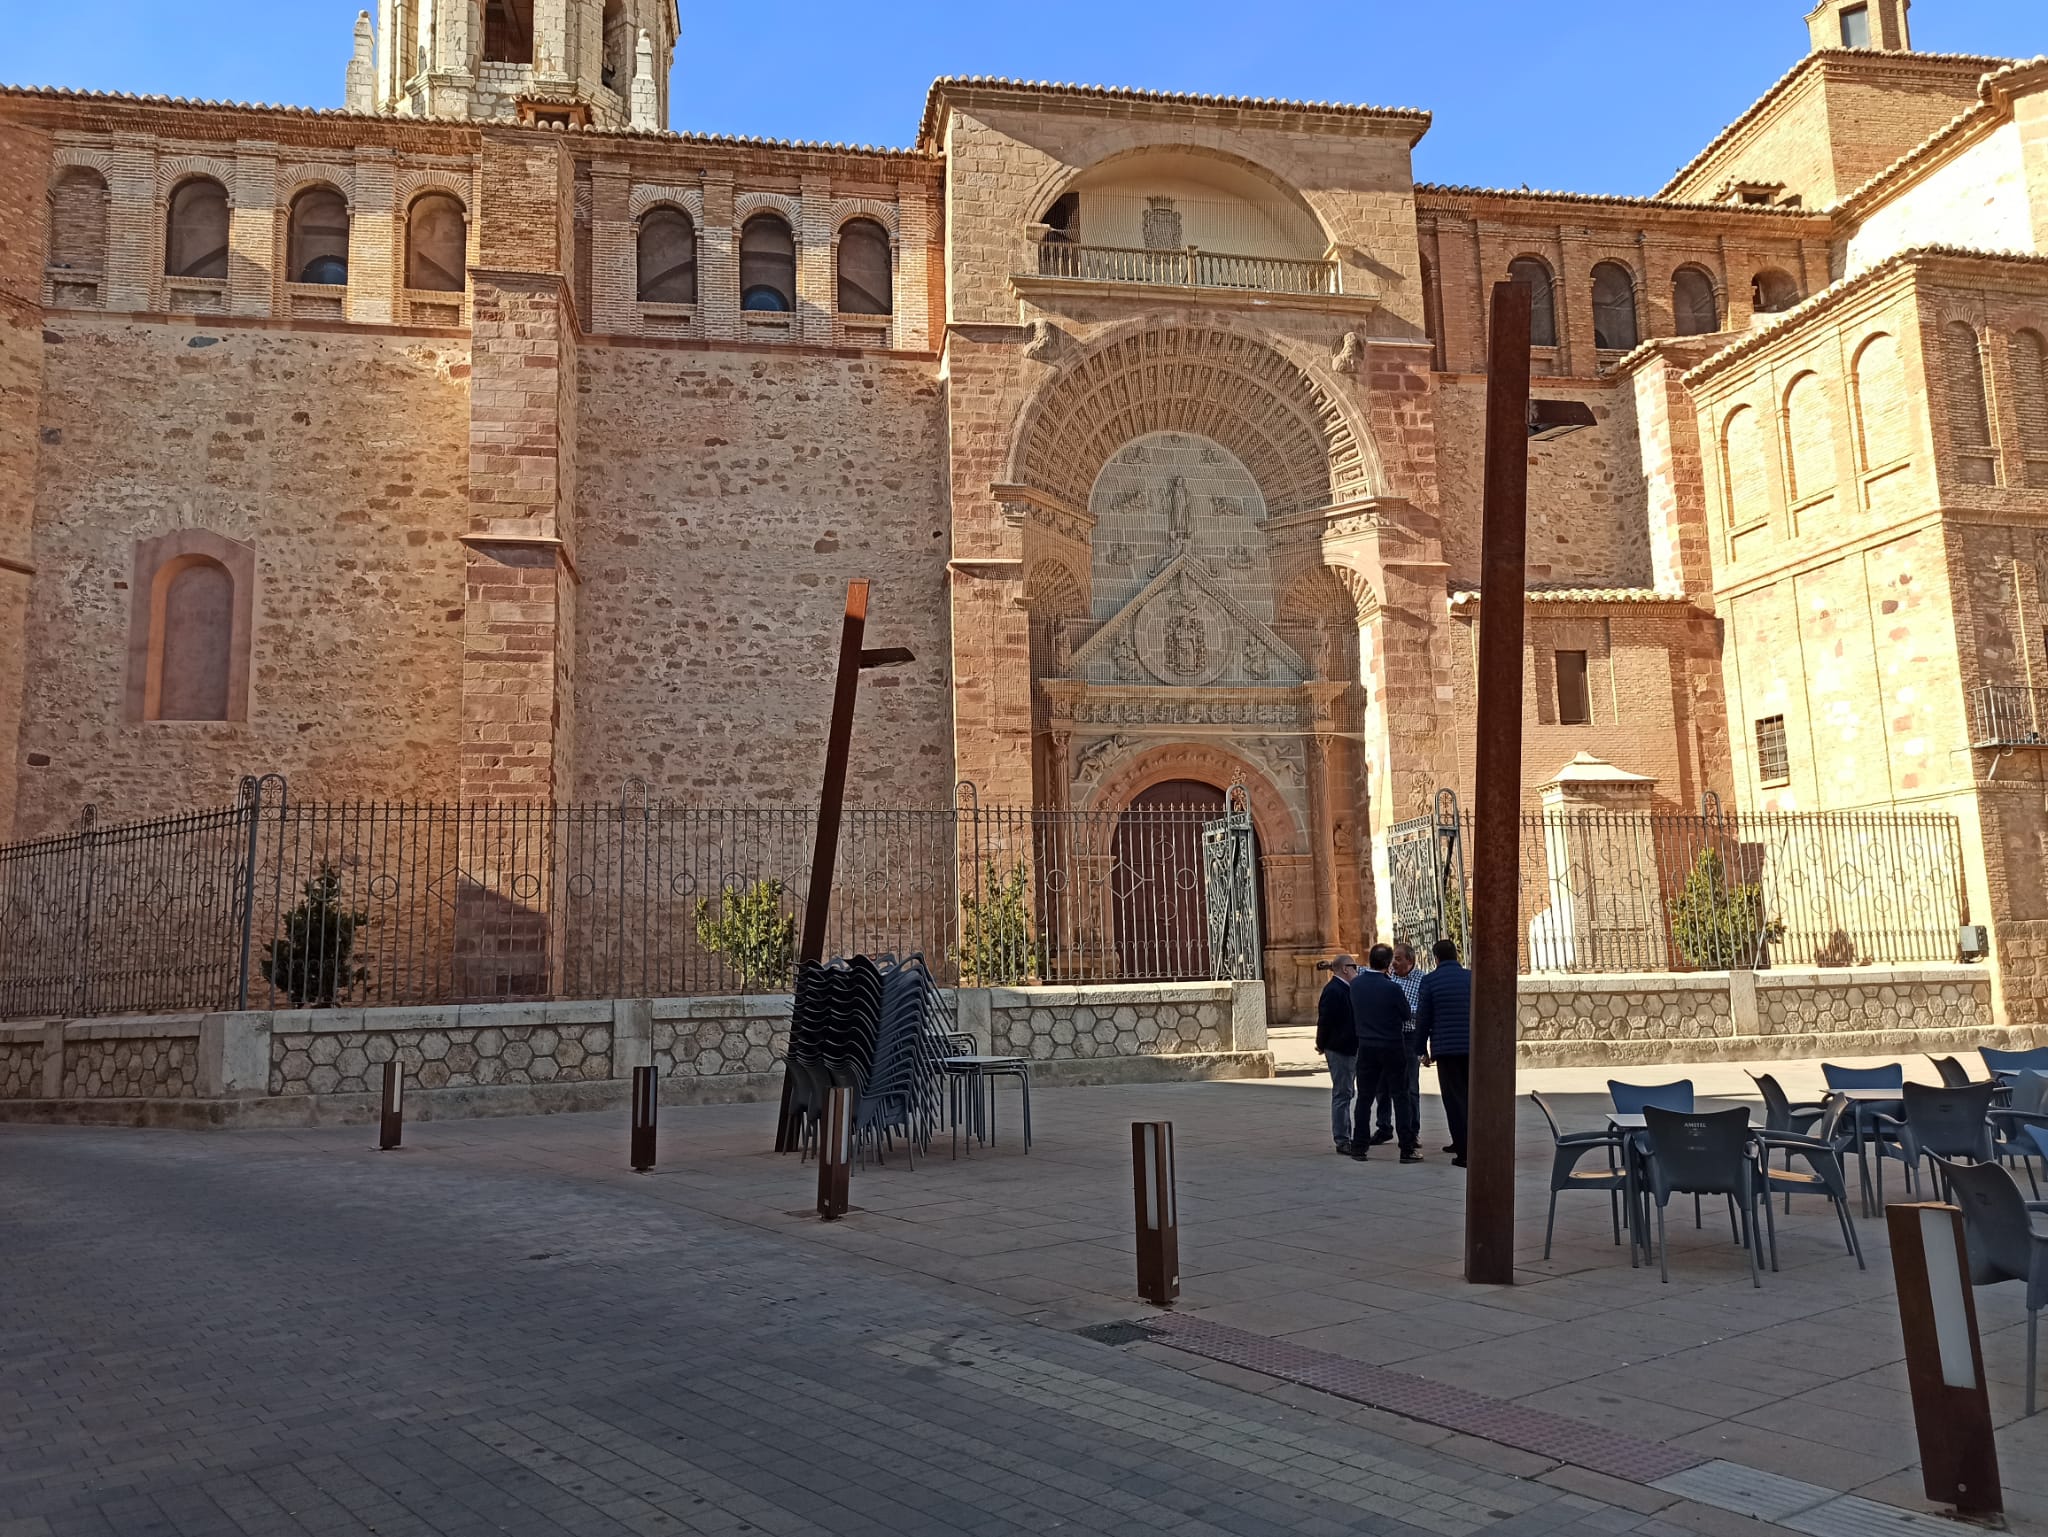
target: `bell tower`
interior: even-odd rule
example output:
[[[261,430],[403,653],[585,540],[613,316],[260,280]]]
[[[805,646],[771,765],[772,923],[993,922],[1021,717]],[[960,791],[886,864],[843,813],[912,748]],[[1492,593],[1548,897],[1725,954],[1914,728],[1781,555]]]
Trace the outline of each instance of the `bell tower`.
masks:
[[[349,108],[393,114],[659,130],[667,127],[668,77],[680,26],[675,0],[380,0],[374,29],[367,11],[359,17],[347,79]]]
[[[1813,51],[1832,49],[1865,49],[1900,52],[1911,50],[1908,16],[1911,0],[1824,0],[1806,17]]]

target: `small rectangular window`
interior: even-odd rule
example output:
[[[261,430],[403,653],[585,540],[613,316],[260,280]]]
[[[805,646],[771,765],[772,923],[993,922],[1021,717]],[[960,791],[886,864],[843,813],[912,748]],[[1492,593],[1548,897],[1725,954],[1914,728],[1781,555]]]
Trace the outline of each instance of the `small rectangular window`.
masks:
[[[1843,10],[1840,15],[1842,47],[1854,49],[1869,48],[1871,44],[1870,22],[1867,6],[1857,6]]]
[[[1756,748],[1759,779],[1765,785],[1789,780],[1789,759],[1784,717],[1780,715],[1758,720],[1755,724]]]
[[[1591,721],[1590,694],[1588,679],[1588,652],[1581,650],[1560,650],[1555,653],[1555,665],[1559,723],[1568,725],[1587,724]]]

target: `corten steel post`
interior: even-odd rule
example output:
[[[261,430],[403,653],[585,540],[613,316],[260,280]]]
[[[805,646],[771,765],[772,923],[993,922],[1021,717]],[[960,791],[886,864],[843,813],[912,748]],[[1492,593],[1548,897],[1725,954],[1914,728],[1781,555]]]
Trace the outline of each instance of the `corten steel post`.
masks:
[[[644,1172],[652,1168],[656,1161],[658,1090],[657,1070],[651,1066],[637,1066],[633,1069],[631,1103],[630,1163],[634,1172]]]
[[[1178,1296],[1179,1278],[1173,1132],[1171,1122],[1133,1122],[1132,1131],[1137,1283],[1141,1298],[1157,1306],[1170,1306]]]
[[[907,648],[862,649],[869,597],[869,582],[858,578],[848,583],[810,880],[798,955],[798,963],[822,961],[828,929],[830,896],[834,875],[859,677],[861,670],[908,663],[915,658]],[[799,1141],[791,1112],[792,1083],[786,1071],[775,1151],[792,1151]]]
[[[1524,602],[1529,412],[1531,294],[1520,282],[1502,282],[1493,287],[1489,344],[1477,709],[1476,783],[1471,914],[1472,996],[1465,1277],[1471,1283],[1514,1283],[1514,1206],[1516,1019],[1520,869],[1519,821],[1522,771]]]
[[[818,1169],[819,1179],[817,1209],[821,1218],[828,1221],[844,1216],[850,1208],[850,1163],[853,1110],[853,1090],[842,1086],[830,1089],[820,1128]]]
[[[1886,1209],[1909,1381],[1927,1498],[1954,1506],[1961,1516],[1990,1516],[2002,1513],[2002,1486],[1974,1305],[1962,1210],[1949,1204],[1890,1204]]]
[[[380,1127],[379,1150],[391,1150],[401,1145],[403,1118],[403,1067],[397,1059],[385,1062],[380,1108]]]

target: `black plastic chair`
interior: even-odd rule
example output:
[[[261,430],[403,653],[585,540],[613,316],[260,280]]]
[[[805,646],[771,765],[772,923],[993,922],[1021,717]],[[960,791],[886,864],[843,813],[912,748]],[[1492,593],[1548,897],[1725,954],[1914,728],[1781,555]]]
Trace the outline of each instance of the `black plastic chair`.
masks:
[[[1997,1162],[1992,1127],[1988,1119],[1996,1084],[1985,1083],[1955,1089],[1906,1083],[1903,1088],[1904,1116],[1896,1119],[1881,1114],[1872,1118],[1879,1129],[1894,1134],[1906,1165],[1909,1191],[1918,1192],[1918,1166],[1923,1158],[1939,1162],[1961,1158],[1987,1163]],[[1878,1164],[1878,1200],[1883,1205],[1883,1159]]]
[[[2035,1199],[2040,1197],[2040,1187],[2033,1170],[2033,1160],[2042,1155],[2036,1141],[2026,1134],[2029,1127],[2048,1131],[2048,1073],[2028,1071],[2013,1075],[2008,1081],[2009,1096],[2006,1103],[1996,1105],[1987,1113],[1994,1132],[1999,1161],[2008,1166],[2016,1159],[2027,1174]]]
[[[2048,1225],[2037,1220],[2037,1214],[2048,1212],[2048,1203],[2027,1202],[2009,1173],[1994,1163],[1960,1164],[1937,1160],[1938,1169],[1964,1212],[1971,1284],[1978,1287],[2016,1279],[2026,1283],[2027,1355],[2025,1413],[2031,1417],[2036,1408],[2037,1327],[2040,1308],[2048,1305]]]
[[[1967,1086],[1971,1081],[1969,1073],[1955,1056],[1938,1057],[1928,1054],[1930,1062],[1934,1065],[1943,1085],[1951,1088]]]
[[[1832,1201],[1849,1251],[1855,1258],[1860,1269],[1867,1268],[1849,1209],[1843,1156],[1851,1137],[1842,1131],[1842,1122],[1852,1113],[1853,1103],[1837,1096],[1831,1100],[1812,1134],[1764,1129],[1756,1134],[1764,1183],[1763,1199],[1773,1272],[1779,1268],[1771,1195],[1785,1193],[1788,1214],[1792,1194],[1822,1194]],[[1770,1169],[1770,1154],[1779,1151],[1783,1152],[1787,1166],[1781,1172]],[[1808,1163],[1808,1170],[1793,1170],[1790,1160],[1796,1155]]]
[[[1756,1165],[1748,1109],[1740,1107],[1722,1112],[1688,1114],[1663,1110],[1653,1105],[1643,1110],[1651,1146],[1648,1162],[1649,1193],[1656,1203],[1660,1276],[1669,1283],[1665,1211],[1672,1193],[1720,1194],[1739,1204],[1743,1220],[1737,1241],[1743,1243],[1749,1260],[1753,1285],[1760,1287],[1759,1253],[1760,1233],[1756,1208],[1763,1182]]]
[[[1544,1257],[1550,1259],[1558,1192],[1566,1190],[1608,1191],[1616,1245],[1621,1241],[1621,1197],[1629,1182],[1623,1162],[1627,1152],[1621,1135],[1611,1131],[1561,1132],[1552,1108],[1540,1093],[1530,1094],[1548,1124],[1554,1146]],[[1581,1170],[1576,1166],[1589,1154],[1604,1150],[1607,1154],[1606,1169]]]

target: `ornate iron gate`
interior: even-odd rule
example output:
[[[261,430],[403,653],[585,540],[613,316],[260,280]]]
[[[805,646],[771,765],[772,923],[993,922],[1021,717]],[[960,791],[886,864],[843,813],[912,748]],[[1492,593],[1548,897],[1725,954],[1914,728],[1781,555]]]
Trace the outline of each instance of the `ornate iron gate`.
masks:
[[[1439,789],[1433,813],[1396,824],[1386,835],[1395,940],[1412,944],[1422,966],[1431,966],[1430,948],[1439,938],[1451,937],[1464,953],[1469,950],[1462,821],[1456,796],[1450,789]]]
[[[1256,847],[1247,789],[1240,783],[1226,791],[1225,815],[1205,824],[1203,831],[1203,859],[1207,921],[1212,974],[1218,979],[1257,979],[1262,973],[1256,883]]]

